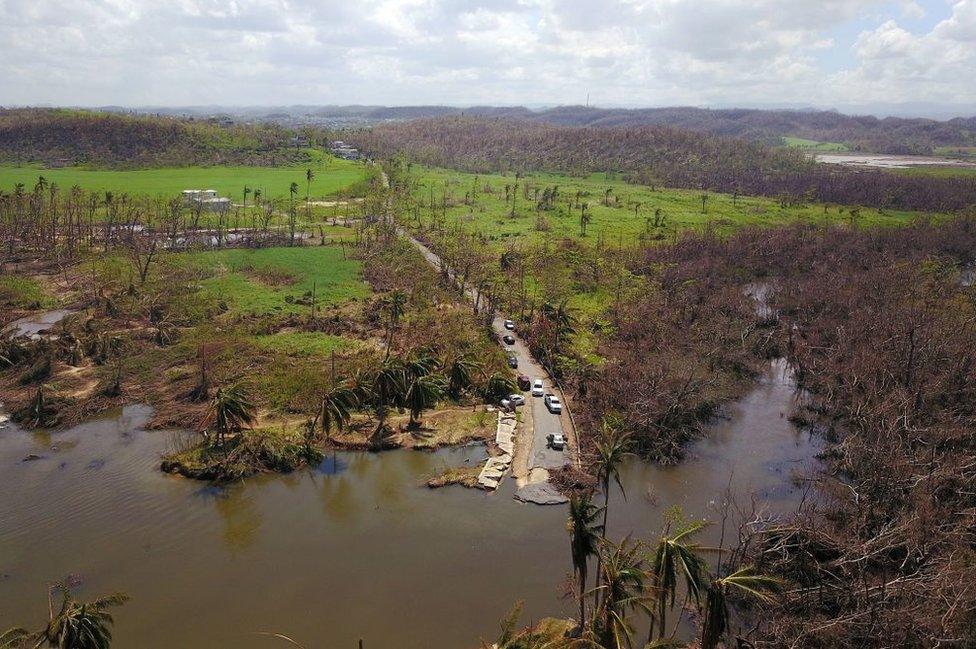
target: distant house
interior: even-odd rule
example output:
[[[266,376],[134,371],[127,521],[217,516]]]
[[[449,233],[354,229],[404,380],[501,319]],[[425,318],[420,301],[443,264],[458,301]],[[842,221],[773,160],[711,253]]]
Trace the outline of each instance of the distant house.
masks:
[[[289,139],[290,146],[298,148],[306,147],[310,146],[309,138],[302,136],[294,136]]]
[[[358,160],[361,156],[359,151],[355,148],[347,144],[340,140],[337,140],[332,143],[331,150],[332,154],[337,157],[349,160]]]
[[[224,197],[219,197],[216,190],[209,189],[201,190],[189,189],[182,191],[182,197],[183,205],[187,207],[199,206],[205,209],[217,212],[227,211],[231,205],[231,199]]]

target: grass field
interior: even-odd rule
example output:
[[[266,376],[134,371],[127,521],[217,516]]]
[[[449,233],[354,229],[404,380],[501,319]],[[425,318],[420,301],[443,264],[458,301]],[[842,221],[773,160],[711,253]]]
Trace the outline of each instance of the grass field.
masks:
[[[932,152],[936,155],[965,158],[976,158],[976,146],[948,146],[946,147],[938,147]]]
[[[309,194],[314,198],[328,197],[364,178],[363,164],[335,158],[320,151],[313,151],[313,162],[309,165],[277,167],[250,167],[228,166],[167,168],[117,171],[81,167],[47,168],[36,166],[0,166],[0,189],[10,192],[17,183],[23,183],[29,191],[36,183],[40,175],[65,190],[76,185],[91,191],[110,191],[118,193],[175,196],[184,189],[214,189],[222,196],[231,197],[236,203],[243,200],[242,190],[245,185],[253,189],[260,188],[265,198],[288,197],[291,182],[297,182],[300,188],[299,196],[304,198],[306,187],[306,169],[311,168],[315,175]]]
[[[202,282],[204,291],[226,302],[233,314],[281,314],[309,312],[311,306],[294,301],[314,290],[316,304],[320,307],[338,304],[350,299],[365,297],[370,291],[361,278],[361,266],[358,261],[343,259],[342,250],[334,247],[285,247],[258,249],[229,249],[208,252],[180,253],[176,262],[196,266],[213,275]]]
[[[334,352],[339,353],[352,351],[363,348],[364,343],[346,337],[317,332],[282,332],[278,334],[255,336],[254,341],[261,350],[277,352],[290,356],[327,356]]]
[[[976,177],[976,166],[938,166],[930,165],[928,166],[919,166],[893,170],[898,174],[935,177]]]
[[[441,169],[422,169],[415,195],[425,205],[420,217],[429,223],[431,216],[429,204],[431,190],[440,216],[443,195],[447,195],[447,225],[485,234],[499,244],[567,237],[616,245],[632,243],[639,237],[665,238],[681,230],[712,227],[721,232],[729,232],[747,225],[763,226],[801,221],[821,223],[825,220],[849,222],[852,214],[848,208],[813,204],[783,207],[774,199],[745,197],[708,192],[703,212],[701,191],[655,188],[633,185],[598,174],[583,178],[546,174],[529,174],[520,179],[515,218],[510,217],[511,203],[505,201],[505,185],[515,184],[514,176],[477,175]],[[861,208],[856,219],[859,224],[890,225],[907,222],[918,213]],[[554,209],[540,212],[535,209],[535,189],[541,194],[548,187],[559,187]],[[580,209],[575,206],[578,191],[580,204],[587,203],[590,218],[585,237],[581,236]],[[464,204],[465,195],[473,192],[472,205]],[[522,187],[529,187],[529,198],[525,197]],[[655,228],[654,219],[658,209],[659,224]],[[609,206],[605,204],[608,188],[610,192]],[[412,215],[404,218],[410,223],[415,219]]]
[[[27,277],[12,275],[0,276],[0,306],[16,308],[32,308],[36,306],[43,308],[51,308],[56,304],[56,300],[34,279]]]
[[[796,148],[805,150],[825,152],[839,152],[848,151],[849,147],[843,143],[829,142],[823,142],[795,137],[785,136],[782,139],[784,145],[791,148]]]

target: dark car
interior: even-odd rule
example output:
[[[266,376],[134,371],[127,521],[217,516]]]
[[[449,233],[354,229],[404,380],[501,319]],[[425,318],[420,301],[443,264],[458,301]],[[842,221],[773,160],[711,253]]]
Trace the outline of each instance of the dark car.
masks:
[[[515,337],[511,335],[505,335],[502,339],[505,344],[510,345],[514,345],[515,343]]]
[[[519,388],[522,390],[529,390],[531,386],[531,380],[527,375],[523,374],[519,374],[517,378]]]
[[[518,367],[518,357],[514,354],[508,354],[507,360],[509,367],[514,369]]]

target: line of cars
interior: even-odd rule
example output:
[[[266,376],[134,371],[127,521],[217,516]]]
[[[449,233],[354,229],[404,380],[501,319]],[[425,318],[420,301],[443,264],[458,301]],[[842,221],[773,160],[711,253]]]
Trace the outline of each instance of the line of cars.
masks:
[[[518,385],[521,390],[528,390],[533,397],[542,397],[544,404],[549,412],[556,415],[560,415],[562,411],[562,405],[558,396],[551,392],[546,392],[543,378],[530,379],[524,374],[518,374]],[[522,394],[514,393],[500,401],[502,408],[513,410],[520,406],[525,405],[526,401]],[[563,450],[566,445],[565,436],[561,433],[555,433],[547,436],[547,445],[556,450]],[[507,353],[508,365],[514,369],[518,369],[518,355],[510,349]],[[508,332],[502,336],[502,341],[509,346],[515,345],[516,340],[514,334]],[[503,323],[506,331],[515,332],[515,322],[507,318]]]

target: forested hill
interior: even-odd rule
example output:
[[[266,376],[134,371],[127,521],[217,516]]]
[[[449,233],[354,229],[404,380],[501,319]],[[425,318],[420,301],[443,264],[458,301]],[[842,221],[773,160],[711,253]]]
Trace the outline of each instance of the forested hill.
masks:
[[[378,157],[389,157],[401,153],[419,163],[478,172],[516,169],[558,171],[576,174],[610,170],[623,172],[636,182],[778,197],[785,202],[812,200],[841,204],[937,211],[953,211],[976,205],[976,177],[925,177],[816,164],[800,153],[741,139],[714,136],[663,126],[590,128],[557,126],[536,122],[468,117],[450,117],[386,124],[367,131],[351,132],[345,138]]]
[[[882,153],[900,153],[931,154],[942,148],[976,147],[976,117],[937,121],[932,119],[862,116],[850,116],[831,111],[814,111],[727,109],[716,110],[687,107],[643,109],[605,109],[576,106],[553,108],[533,115],[535,120],[566,126],[632,126],[665,125],[716,135],[740,137],[779,145],[784,137],[795,137],[824,142],[842,143],[853,149]]]
[[[223,125],[206,121],[58,109],[0,109],[0,162],[39,163],[64,165],[83,164],[119,168],[213,164],[273,165],[302,160],[306,155],[289,147],[289,132],[276,125]]]
[[[474,106],[470,107],[424,106],[396,107],[364,106],[333,106],[313,108],[307,107],[300,112],[320,118],[350,119],[357,118],[367,123],[453,116],[509,118],[565,126],[613,127],[620,126],[670,126],[707,134],[745,138],[773,145],[781,145],[786,137],[841,144],[853,150],[902,154],[932,154],[976,147],[976,117],[962,117],[944,121],[920,118],[853,116],[830,111],[767,110],[751,109],[709,109],[690,107],[677,107],[634,109],[613,109],[578,106],[563,106],[536,111],[521,107]]]

